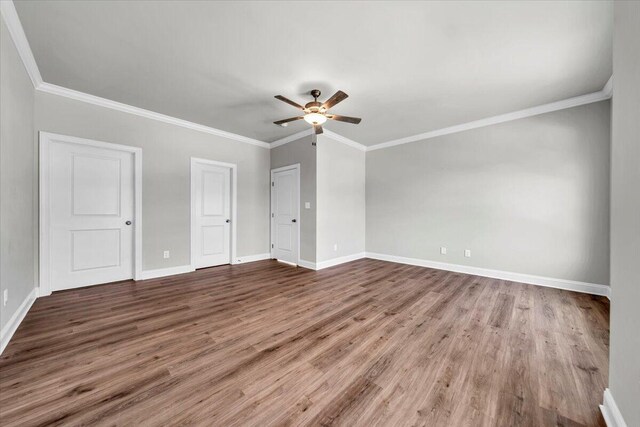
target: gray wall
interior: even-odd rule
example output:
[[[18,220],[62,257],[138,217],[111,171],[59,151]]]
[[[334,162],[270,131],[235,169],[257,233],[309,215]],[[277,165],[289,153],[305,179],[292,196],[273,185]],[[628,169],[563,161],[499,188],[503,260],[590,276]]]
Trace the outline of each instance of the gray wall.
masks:
[[[366,251],[371,252],[600,284],[609,284],[609,170],[610,148],[610,103],[605,101],[597,103],[375,151],[367,152],[366,175]],[[464,258],[464,249],[472,249],[472,258]],[[448,255],[440,255],[440,246],[448,247]]]
[[[1,236],[0,259],[0,326],[3,328],[35,286],[36,250],[34,228],[37,221],[35,206],[35,146],[33,138],[34,88],[8,32],[4,20],[0,19],[0,205],[0,232]],[[1,298],[5,289],[8,289],[9,297],[7,307],[2,306]]]
[[[317,262],[365,252],[365,152],[335,141],[326,136],[318,135],[317,152]],[[338,245],[337,251],[334,250],[334,244]]]
[[[316,157],[316,147],[312,145],[312,141],[316,136],[307,136],[297,140],[275,148],[271,149],[271,168],[273,169],[298,163],[300,164],[300,241],[300,258],[305,261],[316,262]],[[311,209],[304,209],[304,202],[311,202]]]
[[[139,147],[143,148],[143,270],[156,269],[190,264],[190,156],[237,164],[238,181],[237,256],[269,253],[269,170],[270,154],[268,149],[230,140],[220,137],[46,93],[37,92],[35,106],[35,131],[44,131]],[[171,259],[163,259],[163,250],[170,250]]]
[[[640,50],[638,41],[640,37],[640,2],[615,2],[614,48],[613,52],[614,90],[612,105],[611,250],[611,284],[612,288],[611,305],[610,368],[610,390],[628,426],[640,426],[640,134]]]

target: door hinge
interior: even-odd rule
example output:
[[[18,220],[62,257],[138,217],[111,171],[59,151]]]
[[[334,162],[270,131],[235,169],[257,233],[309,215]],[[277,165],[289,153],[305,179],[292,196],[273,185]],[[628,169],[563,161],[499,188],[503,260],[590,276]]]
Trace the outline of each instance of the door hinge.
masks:
[[[273,183],[272,181],[272,187],[276,186],[275,185],[274,181]]]
[[[275,216],[273,212],[271,215],[272,218]]]
[[[272,242],[271,247],[272,248],[274,248],[274,244]]]

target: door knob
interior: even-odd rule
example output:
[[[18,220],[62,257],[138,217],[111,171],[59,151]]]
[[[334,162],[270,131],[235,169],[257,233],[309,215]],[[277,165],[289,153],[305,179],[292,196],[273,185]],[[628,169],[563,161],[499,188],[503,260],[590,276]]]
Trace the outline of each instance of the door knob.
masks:
[[[298,221],[296,219],[292,219],[292,222],[295,223]]]
[[[131,225],[132,223],[132,222],[128,220],[128,221],[125,222],[126,225]]]
[[[230,223],[230,219],[226,219],[225,223],[226,221],[226,223]]]

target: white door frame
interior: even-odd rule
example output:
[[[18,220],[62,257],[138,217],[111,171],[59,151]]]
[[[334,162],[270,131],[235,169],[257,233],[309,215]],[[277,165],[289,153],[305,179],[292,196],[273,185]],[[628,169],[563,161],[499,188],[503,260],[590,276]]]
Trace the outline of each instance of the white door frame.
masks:
[[[273,194],[274,190],[273,181],[274,183],[274,173],[275,173],[287,170],[297,170],[297,179],[298,201],[296,209],[296,217],[297,221],[296,225],[297,229],[297,265],[300,265],[301,256],[300,253],[300,225],[301,221],[300,214],[300,209],[301,199],[300,195],[301,191],[300,184],[300,163],[294,164],[282,167],[271,169],[270,178],[270,233],[270,257],[274,260],[274,237],[275,223],[274,208],[273,204],[274,200]]]
[[[191,157],[190,176],[191,195],[190,206],[190,257],[191,269],[195,271],[195,258],[196,250],[195,246],[196,220],[196,211],[195,207],[196,191],[194,168],[196,164],[205,164],[230,168],[231,172],[231,222],[230,245],[230,264],[237,264],[236,256],[237,214],[237,164],[222,162],[199,158]]]
[[[116,144],[40,131],[39,136],[39,283],[38,296],[51,295],[50,228],[50,145],[56,141],[132,153],[134,168],[134,216],[133,221],[134,231],[133,242],[134,240],[133,280],[142,280],[142,149],[138,147]]]

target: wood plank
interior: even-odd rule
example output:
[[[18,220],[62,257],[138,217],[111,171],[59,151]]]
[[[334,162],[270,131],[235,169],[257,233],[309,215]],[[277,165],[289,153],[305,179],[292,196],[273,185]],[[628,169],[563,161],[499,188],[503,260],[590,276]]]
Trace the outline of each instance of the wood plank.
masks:
[[[268,261],[204,269],[191,273],[139,282],[127,281],[60,292],[37,300],[0,359],[0,417],[3,426],[72,425],[312,425],[385,426],[389,425],[470,426],[534,425],[603,426],[598,407],[608,376],[609,304],[605,298],[439,270],[364,259],[316,272]]]

